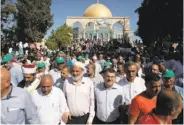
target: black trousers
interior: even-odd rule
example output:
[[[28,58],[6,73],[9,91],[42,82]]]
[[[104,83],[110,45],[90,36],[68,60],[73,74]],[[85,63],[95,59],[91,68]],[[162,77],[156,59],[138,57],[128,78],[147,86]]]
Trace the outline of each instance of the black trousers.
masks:
[[[127,114],[128,110],[128,106],[123,106],[123,105],[119,107],[120,117],[121,123],[124,124],[128,124],[128,115]]]
[[[72,115],[71,120],[68,120],[67,124],[86,124],[89,116],[89,113],[88,113],[85,115],[77,117],[73,117]]]
[[[93,124],[120,124],[121,122],[120,118],[117,118],[115,121],[111,122],[106,122],[102,121],[95,116]]]

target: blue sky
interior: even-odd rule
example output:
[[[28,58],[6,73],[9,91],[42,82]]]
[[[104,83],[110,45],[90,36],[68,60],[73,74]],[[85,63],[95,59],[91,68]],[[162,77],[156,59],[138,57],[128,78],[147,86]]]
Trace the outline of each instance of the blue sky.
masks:
[[[54,16],[53,19],[54,23],[52,27],[48,30],[47,35],[44,37],[47,38],[50,34],[51,30],[54,29],[54,30],[58,27],[64,24],[67,16],[83,16],[84,11],[92,4],[96,3],[96,0],[52,0],[51,11],[51,12]],[[143,0],[99,0],[101,4],[103,4],[109,8],[112,13],[113,16],[129,16],[130,18],[130,26],[132,31],[134,32],[137,28],[138,15],[135,12],[136,9],[141,6],[141,4]]]

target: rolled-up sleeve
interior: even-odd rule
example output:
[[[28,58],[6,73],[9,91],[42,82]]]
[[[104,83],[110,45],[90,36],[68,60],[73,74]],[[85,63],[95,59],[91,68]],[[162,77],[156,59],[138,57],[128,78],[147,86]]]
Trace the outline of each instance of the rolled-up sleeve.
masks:
[[[31,96],[27,91],[25,94],[25,114],[26,124],[39,124],[39,118],[38,120],[37,110],[35,105],[32,100]]]

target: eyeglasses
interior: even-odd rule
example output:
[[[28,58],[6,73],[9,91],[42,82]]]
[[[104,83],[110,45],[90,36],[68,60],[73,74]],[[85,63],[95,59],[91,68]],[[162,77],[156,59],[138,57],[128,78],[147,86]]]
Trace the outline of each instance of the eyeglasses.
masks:
[[[117,76],[105,76],[108,78],[115,78]]]

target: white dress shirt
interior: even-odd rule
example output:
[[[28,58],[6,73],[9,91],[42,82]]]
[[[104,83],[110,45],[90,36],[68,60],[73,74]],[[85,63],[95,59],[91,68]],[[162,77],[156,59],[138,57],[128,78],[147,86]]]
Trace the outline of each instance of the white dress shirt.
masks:
[[[123,87],[123,102],[127,105],[129,105],[134,97],[142,92],[146,90],[145,82],[144,79],[140,78],[141,77],[136,77],[133,82],[130,82],[126,79],[128,78],[124,78],[117,83]]]
[[[142,77],[143,71],[142,73],[142,69],[141,67],[138,71],[138,77]]]
[[[104,67],[104,63],[107,62],[103,59],[101,60],[96,61],[100,64],[102,70]]]
[[[99,74],[102,70],[102,69],[99,63],[96,62],[95,65],[95,74]]]
[[[116,120],[120,116],[119,109],[118,109],[121,104],[123,104],[122,100],[123,96],[122,87],[119,85],[115,83],[113,84],[112,88],[105,88],[104,83],[100,83],[102,84],[98,84],[95,89],[95,97],[97,104],[97,112],[96,114],[99,120],[106,122],[112,122]]]
[[[95,74],[95,76],[91,78],[92,77],[89,77],[87,73],[83,75],[85,76],[83,77],[87,77],[91,79],[95,87],[97,84],[103,83],[104,81],[103,77],[98,73],[99,74]]]
[[[77,84],[75,83],[71,77],[67,78],[64,83],[63,91],[66,97],[68,106],[71,114],[76,117],[85,115],[85,114],[89,113],[89,116],[88,121],[91,122],[92,122],[95,114],[94,107],[94,87],[93,83],[89,78],[85,77],[82,78],[81,83]]]
[[[64,112],[68,112],[69,111],[67,105],[65,97],[63,93],[60,89],[53,86],[52,89],[52,91],[47,95],[46,95],[42,93],[40,88],[32,94],[32,97],[33,101],[37,108],[38,117],[39,117],[40,124],[58,124],[56,125],[60,124],[58,123],[65,124],[61,119]]]
[[[58,79],[62,76],[61,75],[60,71],[57,70],[57,69],[53,69],[49,71],[49,73],[52,77],[54,81],[54,86],[55,84],[55,83],[57,80]]]
[[[9,71],[11,75],[11,82],[14,87],[17,87],[18,83],[22,81],[24,77],[23,76],[21,65],[17,64],[18,63],[13,63],[13,67],[11,67]]]

